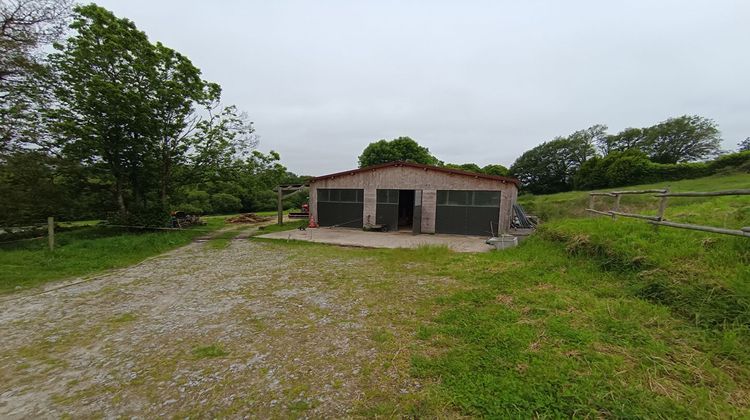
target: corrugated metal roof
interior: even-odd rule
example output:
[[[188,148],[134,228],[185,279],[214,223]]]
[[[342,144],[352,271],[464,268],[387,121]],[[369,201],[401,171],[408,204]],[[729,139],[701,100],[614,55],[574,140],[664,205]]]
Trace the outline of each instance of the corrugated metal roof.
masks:
[[[370,171],[392,167],[398,167],[403,166],[452,174],[499,181],[505,183],[512,183],[519,187],[520,181],[514,178],[477,173],[461,170],[409,162],[397,161],[382,164],[335,173],[311,178],[309,182],[313,182],[336,177],[355,174],[363,172]]]

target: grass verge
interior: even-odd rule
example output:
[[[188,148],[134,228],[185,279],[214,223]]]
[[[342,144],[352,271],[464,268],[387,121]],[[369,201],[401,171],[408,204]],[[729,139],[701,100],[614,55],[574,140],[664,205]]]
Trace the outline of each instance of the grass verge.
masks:
[[[514,250],[483,255],[447,255],[429,259],[427,274],[437,274],[459,279],[465,286],[463,290],[436,299],[432,304],[436,315],[417,329],[416,338],[426,343],[428,349],[412,358],[412,373],[419,378],[438,381],[433,390],[442,402],[467,415],[500,418],[568,417],[636,417],[693,418],[746,416],[748,412],[750,381],[750,341],[746,328],[731,324],[723,328],[698,326],[664,304],[644,299],[632,290],[635,274],[604,269],[601,264],[585,255],[571,255],[564,245],[536,236]]]
[[[524,199],[527,208],[540,213],[547,221],[536,235],[515,249],[483,255],[422,255],[425,274],[448,276],[462,281],[465,289],[434,300],[432,319],[419,327],[414,335],[428,346],[412,358],[412,374],[435,383],[431,390],[438,400],[465,415],[498,418],[575,417],[687,418],[746,417],[750,414],[750,245],[749,239],[667,228],[656,230],[639,220],[580,217],[588,199],[585,191]],[[750,225],[750,196],[670,200],[667,219],[735,228]],[[750,175],[732,175],[676,182],[669,186],[674,191],[706,191],[739,188],[750,186]],[[628,211],[645,212],[655,209],[653,197],[626,197],[622,204]],[[633,190],[665,185],[631,186]]]
[[[305,219],[299,220],[285,222],[281,225],[275,224],[271,224],[260,227],[258,231],[254,233],[253,237],[254,236],[261,235],[269,233],[292,230],[298,229],[302,227],[306,227],[309,222]]]
[[[82,227],[74,230],[64,231],[56,235],[56,247],[54,251],[48,251],[46,238],[0,245],[0,293],[6,293],[40,285],[48,281],[77,276],[88,275],[105,270],[127,266],[137,263],[147,258],[187,244],[197,237],[224,226],[223,218],[209,218],[206,225],[180,231],[130,231],[116,228],[100,227]]]

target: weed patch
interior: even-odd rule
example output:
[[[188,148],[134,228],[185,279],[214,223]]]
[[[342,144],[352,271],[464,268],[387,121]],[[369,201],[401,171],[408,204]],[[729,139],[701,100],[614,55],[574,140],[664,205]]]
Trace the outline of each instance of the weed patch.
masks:
[[[220,346],[215,344],[212,345],[192,348],[192,352],[193,356],[198,359],[211,358],[218,358],[223,357],[228,355],[229,353]]]

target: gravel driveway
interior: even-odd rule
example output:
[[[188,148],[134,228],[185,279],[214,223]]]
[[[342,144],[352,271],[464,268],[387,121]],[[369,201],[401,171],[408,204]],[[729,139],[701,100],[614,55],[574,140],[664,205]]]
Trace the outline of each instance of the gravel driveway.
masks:
[[[420,393],[423,385],[409,376],[410,357],[420,344],[414,337],[420,304],[456,285],[450,279],[418,277],[413,270],[387,275],[368,251],[313,245],[278,244],[255,240],[234,240],[225,249],[213,249],[205,243],[195,243],[131,267],[43,293],[22,292],[0,297],[0,418],[160,416],[199,417],[322,417],[395,414]]]

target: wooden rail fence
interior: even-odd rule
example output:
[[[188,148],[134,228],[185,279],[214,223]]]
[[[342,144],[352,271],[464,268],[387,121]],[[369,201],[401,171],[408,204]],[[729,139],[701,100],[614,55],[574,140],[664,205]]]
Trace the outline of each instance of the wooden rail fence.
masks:
[[[663,226],[731,235],[750,238],[750,227],[745,227],[738,229],[731,229],[668,221],[664,219],[664,214],[666,209],[668,197],[709,197],[733,195],[750,195],[750,189],[731,190],[707,192],[671,192],[666,189],[649,189],[647,190],[626,191],[594,192],[589,193],[589,201],[587,211],[599,215],[611,216],[614,220],[617,216],[634,218],[647,220],[651,224],[657,227]],[[657,216],[628,213],[620,211],[621,198],[624,195],[632,195],[635,194],[655,194],[654,197],[660,198]],[[609,197],[614,197],[615,201],[612,209],[608,211],[602,211],[594,209],[595,198],[600,196]]]

